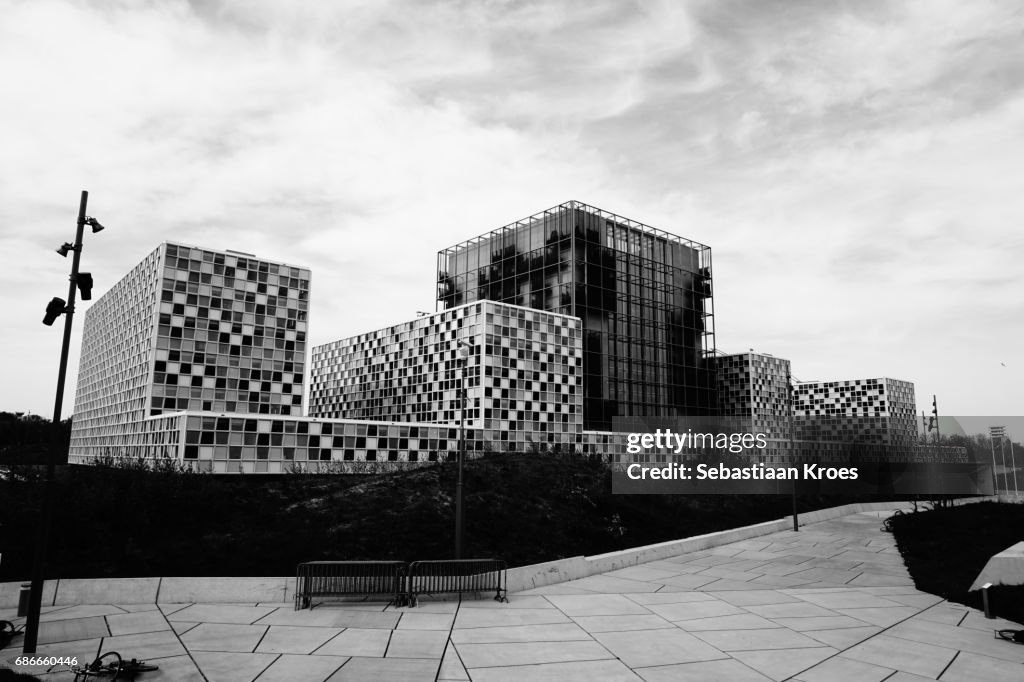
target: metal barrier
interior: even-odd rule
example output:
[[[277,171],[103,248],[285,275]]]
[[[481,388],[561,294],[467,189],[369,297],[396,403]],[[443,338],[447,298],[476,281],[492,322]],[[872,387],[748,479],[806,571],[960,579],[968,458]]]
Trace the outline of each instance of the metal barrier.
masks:
[[[419,594],[429,594],[495,591],[495,601],[507,601],[507,566],[504,560],[490,559],[415,561],[410,566],[408,581],[408,594],[410,605],[415,606]]]
[[[399,606],[405,603],[405,583],[408,572],[408,564],[400,561],[316,561],[299,564],[297,570],[295,596],[295,609],[313,608],[313,597],[337,597],[353,595],[390,595],[391,603]]]

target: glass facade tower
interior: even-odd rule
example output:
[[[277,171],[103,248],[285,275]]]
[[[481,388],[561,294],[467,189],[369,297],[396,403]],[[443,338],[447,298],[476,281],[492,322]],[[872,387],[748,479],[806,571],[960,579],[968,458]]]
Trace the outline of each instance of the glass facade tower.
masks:
[[[621,416],[673,417],[715,414],[717,406],[712,358],[715,351],[710,248],[573,200],[444,250],[438,253],[438,308],[445,309],[480,300],[491,300],[579,317],[583,326],[583,409],[585,430],[612,431],[612,419]]]

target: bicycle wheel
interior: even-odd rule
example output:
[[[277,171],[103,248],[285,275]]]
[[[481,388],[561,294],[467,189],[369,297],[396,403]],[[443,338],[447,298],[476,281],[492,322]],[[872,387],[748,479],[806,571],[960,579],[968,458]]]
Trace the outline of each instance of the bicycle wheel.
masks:
[[[111,651],[100,655],[90,664],[87,669],[92,674],[112,675],[110,682],[114,682],[119,679],[122,672],[123,661],[119,653],[115,651]],[[104,665],[102,660],[112,656],[114,660]]]
[[[0,620],[0,648],[6,648],[18,633],[20,633],[21,629],[17,627],[10,621],[4,620]]]

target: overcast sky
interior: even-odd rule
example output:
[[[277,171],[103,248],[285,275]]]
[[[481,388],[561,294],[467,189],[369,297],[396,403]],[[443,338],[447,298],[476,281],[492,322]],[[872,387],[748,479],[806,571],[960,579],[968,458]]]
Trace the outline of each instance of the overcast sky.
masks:
[[[0,115],[0,409],[51,415],[63,324],[41,325],[45,303],[66,293],[69,262],[52,251],[73,238],[80,191],[90,190],[89,212],[109,228],[87,236],[82,261],[101,294],[165,239],[239,250],[312,268],[310,342],[318,344],[393,324],[434,307],[435,251],[559,203],[576,199],[713,247],[717,345],[728,353],[752,349],[788,358],[799,380],[892,377],[915,382],[919,412],[935,393],[946,415],[1020,415],[1024,413],[1024,14],[1020,1],[822,2],[636,2],[589,0],[577,2],[269,1],[93,2],[0,0],[0,59],[3,75]],[[83,317],[76,317],[64,415],[72,413]]]

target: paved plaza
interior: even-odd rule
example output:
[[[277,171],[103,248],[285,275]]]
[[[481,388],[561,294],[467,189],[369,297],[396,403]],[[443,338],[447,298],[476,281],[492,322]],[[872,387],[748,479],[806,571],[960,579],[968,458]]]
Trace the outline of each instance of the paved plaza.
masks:
[[[73,656],[84,662],[109,649],[158,664],[160,671],[141,674],[138,680],[208,680],[212,682],[341,681],[599,681],[858,682],[912,682],[920,680],[1014,682],[1024,679],[1024,646],[995,639],[993,628],[1022,627],[915,590],[890,535],[879,530],[885,512],[866,512],[645,564],[513,594],[506,605],[489,600],[422,601],[416,608],[393,608],[380,603],[331,604],[296,612],[292,603],[179,603],[57,606],[44,609],[38,655]],[[42,680],[71,680],[65,667],[57,667]],[[11,662],[18,649],[0,651],[0,664]],[[12,610],[0,610],[0,618],[14,619]]]

